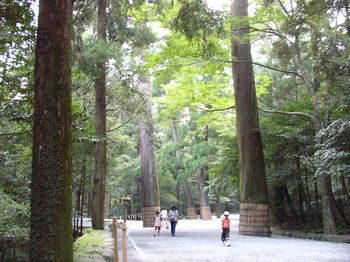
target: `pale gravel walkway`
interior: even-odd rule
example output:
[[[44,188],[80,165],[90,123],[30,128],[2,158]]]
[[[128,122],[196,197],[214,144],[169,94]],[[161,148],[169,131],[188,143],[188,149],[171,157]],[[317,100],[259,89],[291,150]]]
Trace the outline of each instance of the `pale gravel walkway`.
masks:
[[[211,262],[223,262],[227,261],[242,262],[321,262],[331,261],[338,262],[350,262],[350,244],[324,242],[311,240],[277,237],[254,237],[238,235],[238,216],[234,214],[231,226],[231,247],[223,247],[220,241],[220,220],[214,219],[209,221],[195,220],[180,220],[176,229],[176,237],[171,237],[169,230],[162,228],[160,237],[153,237],[153,228],[142,228],[142,221],[128,221],[128,262],[148,262],[163,261],[182,262],[186,261]]]

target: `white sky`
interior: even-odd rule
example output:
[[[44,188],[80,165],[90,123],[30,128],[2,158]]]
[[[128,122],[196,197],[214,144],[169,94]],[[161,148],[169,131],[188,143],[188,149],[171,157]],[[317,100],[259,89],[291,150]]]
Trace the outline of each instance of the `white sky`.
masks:
[[[227,8],[226,9],[230,7],[231,1],[232,0],[207,0],[208,7],[212,9],[219,10],[223,10],[223,8]]]

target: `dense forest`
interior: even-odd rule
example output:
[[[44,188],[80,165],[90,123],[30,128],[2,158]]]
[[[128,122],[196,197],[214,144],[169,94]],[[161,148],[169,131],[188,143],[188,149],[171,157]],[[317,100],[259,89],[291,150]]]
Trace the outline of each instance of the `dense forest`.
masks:
[[[152,226],[154,211],[176,205],[182,218],[210,219],[213,215],[220,216],[224,210],[247,216],[252,203],[256,211],[268,207],[266,228],[275,227],[329,234],[350,234],[350,4],[348,0],[307,0],[289,1],[239,0],[225,1],[223,6],[204,0],[155,1],[99,0],[58,0],[55,4],[45,0],[3,0],[0,4],[0,227],[0,252],[8,246],[31,244],[29,250],[31,261],[72,261],[72,234],[71,221],[73,216],[92,217],[92,228],[103,229],[105,218],[123,215],[122,196],[132,196],[127,215],[136,218],[143,217],[144,227]],[[240,234],[269,235],[271,230],[257,232],[241,220]]]

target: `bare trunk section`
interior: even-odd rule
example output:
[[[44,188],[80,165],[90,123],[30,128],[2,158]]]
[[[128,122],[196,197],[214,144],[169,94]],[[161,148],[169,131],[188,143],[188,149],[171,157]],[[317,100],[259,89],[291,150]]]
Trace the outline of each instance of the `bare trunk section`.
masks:
[[[198,189],[199,193],[200,211],[200,215],[201,219],[205,219],[206,220],[211,219],[211,212],[210,208],[208,192],[205,188],[207,179],[206,177],[206,173],[205,172],[207,168],[207,166],[203,166],[198,169],[196,174],[197,176]],[[208,125],[206,125],[205,128],[205,141],[208,142]]]
[[[145,113],[140,120],[140,145],[141,167],[142,200],[143,206],[143,227],[151,227],[155,225],[153,219],[156,211],[160,211],[160,202],[158,182],[156,170],[155,157],[155,152],[153,138],[154,140],[154,132],[152,115],[151,96],[151,88],[149,83],[140,83],[140,91],[144,92],[148,98],[147,104],[145,109]]]
[[[216,195],[215,206],[215,214],[217,218],[220,218],[221,216],[221,210],[220,195],[218,194]]]
[[[88,205],[87,210],[87,216],[90,217],[92,216],[92,192],[90,189],[88,192],[87,207]]]
[[[240,223],[239,230],[240,234],[251,235],[270,235],[269,217],[268,210],[268,199],[265,168],[260,130],[253,70],[252,65],[251,49],[249,41],[244,41],[242,37],[246,38],[250,33],[249,24],[233,26],[232,31],[232,57],[238,61],[233,64],[233,72],[235,95],[237,133],[240,158]],[[234,0],[231,7],[231,15],[243,18],[248,17],[248,5],[247,0]],[[264,223],[257,222],[264,221]]]
[[[333,200],[331,184],[331,178],[330,176],[322,175],[321,178],[321,186],[323,190],[322,199],[322,207],[323,229],[323,233],[326,234],[337,234],[334,216],[334,207],[332,206]]]
[[[200,215],[201,219],[211,219],[211,213],[209,204],[209,200],[208,195],[205,189],[206,182],[205,171],[205,167],[201,167],[197,172],[196,174],[197,176],[199,196],[200,208]]]
[[[195,207],[192,194],[190,188],[187,177],[185,177],[183,181],[183,186],[185,195],[187,211],[187,216],[188,214],[189,219],[194,219],[196,218]],[[173,120],[171,125],[173,136],[175,143],[180,143],[180,138],[178,132],[177,124],[176,124],[175,120]],[[183,154],[183,150],[181,149],[176,151],[176,158],[178,162],[182,161]],[[179,167],[175,167],[176,177],[179,170]],[[177,186],[177,192],[179,192],[179,188]]]
[[[72,9],[71,0],[45,1],[41,0],[39,4],[39,13],[36,52],[35,71],[35,84],[34,95],[35,99],[33,137],[33,151],[31,197],[31,226],[29,259],[34,262],[47,261],[65,261],[69,262],[73,260],[72,235],[72,182],[71,159],[71,45]]]
[[[285,197],[290,210],[290,212],[292,215],[294,219],[294,221],[293,222],[297,220],[298,218],[297,212],[296,211],[293,205],[292,200],[289,193],[287,185],[284,185],[284,187]]]
[[[325,125],[322,116],[321,108],[318,100],[317,93],[320,87],[320,73],[318,69],[320,65],[317,64],[319,60],[318,42],[319,34],[315,30],[311,30],[311,50],[312,56],[315,61],[313,67],[313,74],[311,78],[307,72],[307,68],[301,55],[301,51],[299,45],[299,35],[300,34],[296,33],[295,39],[295,60],[294,62],[297,66],[303,79],[305,85],[312,99],[314,114],[314,123],[316,131],[319,131],[326,126]],[[323,228],[325,233],[335,234],[336,232],[334,213],[332,205],[332,197],[333,195],[331,185],[331,177],[326,177],[325,173],[320,176],[320,183],[322,190],[322,208]]]
[[[306,202],[308,211],[311,215],[311,220],[317,222],[315,223],[319,223],[318,218],[318,216],[315,217],[313,207],[312,209],[311,200],[310,187],[307,172],[305,169],[305,182],[306,198]]]
[[[82,162],[81,173],[80,177],[79,186],[76,193],[76,210],[79,215],[83,213],[84,196],[85,188],[86,169],[86,157],[84,157]]]
[[[104,229],[105,199],[106,167],[106,152],[107,148],[106,133],[106,82],[106,76],[105,61],[99,61],[96,66],[95,93],[95,120],[96,124],[95,135],[96,139],[95,152],[95,165],[93,182],[92,215],[92,229]],[[97,36],[99,40],[106,41],[106,0],[98,0],[98,15]]]
[[[86,174],[86,157],[84,157],[83,162],[82,173],[81,190],[81,201],[80,210],[81,222],[80,235],[83,235],[83,225],[84,207],[85,192]]]
[[[343,174],[340,178],[342,187],[342,196],[344,201],[349,200],[350,198],[349,192],[347,188],[345,178]]]
[[[302,224],[303,223],[305,223],[305,214],[304,210],[305,192],[304,187],[302,182],[301,175],[300,159],[299,155],[297,155],[295,161],[296,159],[296,176],[298,183],[298,209]]]
[[[287,219],[287,213],[285,205],[285,185],[281,185],[280,184],[272,186],[272,190],[271,195],[272,195],[271,200],[272,212],[271,216],[273,217],[271,219],[273,224],[278,224],[283,226],[285,223]]]
[[[184,178],[183,184],[186,201],[187,213],[189,219],[195,219],[197,218],[196,213],[195,206],[193,198],[191,191],[190,185],[187,178]]]

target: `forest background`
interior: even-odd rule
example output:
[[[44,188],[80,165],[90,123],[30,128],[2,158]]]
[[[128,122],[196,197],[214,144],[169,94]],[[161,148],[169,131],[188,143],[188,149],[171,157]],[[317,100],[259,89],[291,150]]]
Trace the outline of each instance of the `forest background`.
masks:
[[[198,216],[201,205],[207,201],[212,213],[218,215],[224,210],[238,213],[239,199],[239,160],[235,124],[235,108],[231,67],[234,60],[230,55],[231,25],[248,22],[232,18],[228,9],[214,10],[201,1],[107,1],[106,28],[106,42],[97,38],[97,1],[74,1],[73,22],[73,66],[72,79],[73,147],[72,151],[73,169],[73,213],[91,215],[96,140],[95,129],[95,94],[94,79],[98,71],[99,61],[108,61],[106,80],[106,119],[107,147],[106,217],[122,214],[121,196],[130,195],[132,200],[127,214],[138,214],[142,212],[140,141],[140,121],[151,116],[154,130],[155,160],[162,207],[178,206],[181,215],[185,217],[189,201],[193,201]],[[349,6],[348,0],[330,1],[254,1],[250,2],[250,24],[254,70],[269,196],[273,224],[286,228],[323,232],[321,202],[324,194],[320,178],[324,176],[330,179],[332,207],[338,233],[349,233],[350,169],[350,73],[349,45],[350,33]],[[0,211],[0,239],[29,239],[31,184],[34,71],[36,28],[35,16],[31,0],[4,0],[0,7],[1,30],[0,37]],[[149,83],[152,89],[150,94],[140,89],[140,83]],[[146,110],[152,100],[152,111]]]

